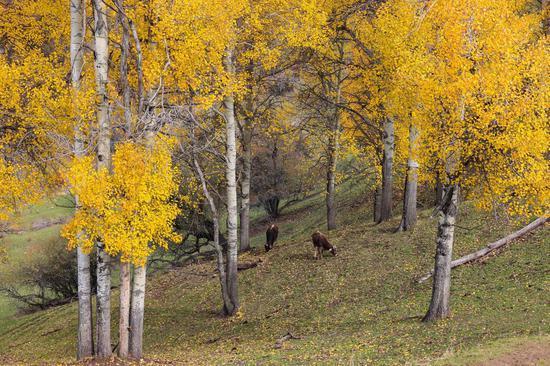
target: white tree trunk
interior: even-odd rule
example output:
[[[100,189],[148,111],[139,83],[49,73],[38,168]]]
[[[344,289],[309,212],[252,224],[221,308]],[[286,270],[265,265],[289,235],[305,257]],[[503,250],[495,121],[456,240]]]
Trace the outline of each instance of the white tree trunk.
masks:
[[[146,278],[146,265],[134,268],[134,273],[132,293],[132,299],[130,315],[130,335],[129,354],[131,358],[138,359],[142,359],[143,333],[144,312],[145,300]]]
[[[93,355],[93,335],[92,316],[91,293],[90,255],[84,253],[80,247],[77,247],[77,254],[78,286],[78,298],[79,302],[78,307],[78,332],[77,359],[80,360]]]
[[[392,118],[387,117],[384,123],[383,144],[384,150],[382,172],[382,192],[379,222],[388,221],[391,217],[392,213],[393,195],[392,191],[393,187],[393,177],[392,173],[393,169],[393,161],[395,149],[394,142],[394,122]]]
[[[97,152],[97,163],[98,169],[105,168],[110,170],[111,150],[111,132],[110,127],[108,97],[107,93],[108,75],[108,64],[109,56],[107,12],[107,7],[102,0],[94,0],[95,38],[95,49],[96,89],[98,98],[97,111],[97,120],[99,127],[99,134]]]
[[[111,276],[111,257],[103,250],[103,243],[97,241],[96,245],[97,249],[97,302],[96,300],[97,307],[96,312],[97,346],[96,353],[99,358],[106,358],[110,357],[112,353],[111,346],[111,338],[110,315],[111,309],[110,298]]]
[[[428,311],[423,320],[425,322],[431,321],[448,317],[450,313],[449,302],[450,296],[451,274],[451,264],[454,239],[454,232],[456,217],[458,210],[458,197],[459,189],[458,185],[449,185],[438,214],[438,222],[437,245],[435,258],[434,275],[431,303]]]
[[[118,353],[119,357],[124,358],[128,357],[129,345],[129,323],[130,311],[131,281],[130,263],[120,262],[120,299],[119,318],[119,344]]]
[[[238,292],[237,262],[238,258],[238,248],[237,244],[238,238],[238,212],[237,197],[236,174],[236,123],[234,107],[234,96],[230,94],[224,97],[224,114],[226,125],[226,154],[227,206],[228,215],[227,220],[228,229],[227,248],[227,289],[231,303],[228,309],[226,309],[227,315],[233,315],[237,312],[239,307]],[[235,69],[232,50],[228,50],[224,61],[226,69],[229,74],[235,74]]]
[[[129,351],[129,357],[136,359],[141,359],[143,354],[144,310],[145,306],[146,278],[147,273],[146,264],[142,266],[134,266],[134,270],[131,305],[130,312],[130,328]],[[150,116],[145,116],[145,118],[150,118],[145,126],[144,135],[145,142],[148,149],[154,149],[155,128],[154,121]],[[153,97],[151,96],[148,101],[152,101]]]
[[[409,155],[407,163],[407,172],[405,184],[405,190],[404,197],[402,218],[399,230],[402,231],[406,231],[411,229],[416,225],[417,217],[417,196],[418,174],[418,163],[415,158],[416,148],[416,142],[418,138],[418,131],[412,124],[409,128]]]
[[[119,84],[123,99],[123,103],[125,124],[126,137],[131,137],[132,133],[132,122],[131,99],[131,92],[128,77],[128,59],[130,55],[130,33],[128,21],[123,11],[124,9],[124,0],[115,0],[116,7],[118,8],[118,21],[122,29],[121,42],[120,47],[121,51],[120,56],[120,77]]]
[[[85,5],[83,0],[71,0],[70,4],[71,26],[71,44],[70,48],[71,56],[71,77],[73,92],[73,103],[76,114],[75,128],[74,155],[79,157],[84,155],[84,147],[83,134],[81,130],[82,124],[80,120],[79,109],[77,103],[77,96],[80,90],[81,77],[84,58],[85,16]],[[80,360],[93,355],[93,334],[91,302],[91,288],[90,257],[78,246],[77,255],[78,307],[78,330],[77,359]],[[75,197],[76,204],[78,207],[78,197]]]
[[[118,11],[117,15],[118,21],[122,29],[121,41],[120,68],[120,77],[119,84],[123,99],[124,116],[126,137],[131,139],[132,131],[131,91],[128,79],[128,59],[130,55],[130,33],[128,21],[124,13],[124,0],[115,0],[115,4]],[[127,358],[129,350],[129,324],[130,310],[131,288],[131,267],[130,263],[125,263],[121,261],[119,274],[120,282],[119,329],[119,338],[118,355],[122,358]]]
[[[95,47],[96,91],[98,100],[97,109],[97,120],[99,127],[99,132],[97,152],[97,169],[110,169],[111,159],[111,137],[107,89],[108,77],[108,61],[109,57],[107,7],[103,0],[93,0],[94,18],[95,29],[94,33]],[[111,275],[110,270],[110,257],[104,250],[103,243],[97,243],[98,260],[97,267],[97,355],[101,358],[111,357],[110,300]]]

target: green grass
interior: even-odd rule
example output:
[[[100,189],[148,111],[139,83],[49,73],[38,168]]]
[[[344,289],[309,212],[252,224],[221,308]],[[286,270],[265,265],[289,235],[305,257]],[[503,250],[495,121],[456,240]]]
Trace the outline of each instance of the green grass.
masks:
[[[60,225],[56,225],[35,231],[30,231],[19,234],[13,234],[0,239],[7,250],[8,259],[7,263],[0,264],[0,282],[13,283],[17,282],[16,276],[17,270],[25,261],[34,255],[39,246],[48,241],[59,237]],[[18,303],[0,293],[0,330],[14,322],[18,309]]]
[[[148,283],[145,328],[145,358],[163,363],[170,361],[186,364],[230,364],[291,365],[306,364],[395,365],[440,363],[477,352],[477,347],[520,337],[548,343],[548,280],[550,240],[546,230],[540,230],[527,238],[514,243],[497,255],[482,263],[463,266],[453,271],[451,308],[452,318],[433,324],[424,324],[419,321],[427,309],[431,291],[429,282],[419,285],[413,281],[433,266],[435,223],[428,210],[422,212],[415,232],[392,233],[400,218],[378,226],[372,224],[367,187],[348,182],[339,188],[339,229],[330,233],[330,239],[339,248],[339,255],[314,262],[310,235],[315,230],[324,228],[324,200],[318,195],[289,207],[278,221],[281,233],[275,249],[267,254],[263,253],[265,222],[258,208],[254,213],[253,245],[258,249],[242,256],[241,260],[263,259],[259,267],[239,273],[239,286],[242,314],[234,319],[225,319],[216,314],[221,307],[219,285],[212,262],[199,263],[153,276]],[[0,330],[0,363],[69,362],[73,360],[75,347],[76,303],[17,318]],[[468,205],[461,207],[454,258],[473,251],[515,229],[496,222]],[[280,350],[274,348],[275,341],[289,331],[302,338],[285,342]],[[117,295],[113,293],[113,339],[116,344]]]
[[[26,208],[16,216],[12,223],[13,229],[26,231],[27,230],[32,230],[33,226],[41,222],[54,222],[71,216],[74,210],[73,208],[74,204],[71,197],[66,195],[61,195],[51,199],[44,201],[39,204]]]
[[[73,209],[63,206],[70,206],[71,202],[69,196],[59,196],[53,199],[44,201],[37,205],[26,208],[11,221],[10,229],[19,233],[8,235],[0,239],[0,244],[7,250],[8,262],[4,264],[0,264],[0,282],[4,281],[10,283],[14,282],[15,273],[18,267],[27,259],[35,255],[36,249],[44,243],[59,237],[59,232],[62,225],[56,224],[50,224],[68,217],[72,214]],[[15,322],[19,304],[0,293],[0,329],[4,329]],[[47,227],[36,230],[34,229],[38,223]]]

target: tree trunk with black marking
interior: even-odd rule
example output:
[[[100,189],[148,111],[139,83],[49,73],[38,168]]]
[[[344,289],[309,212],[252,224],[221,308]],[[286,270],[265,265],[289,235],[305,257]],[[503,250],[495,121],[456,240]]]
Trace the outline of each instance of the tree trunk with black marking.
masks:
[[[129,347],[129,322],[130,312],[131,282],[130,262],[120,262],[120,298],[119,321],[119,342],[118,353],[119,357],[124,358],[128,357]]]
[[[428,311],[423,320],[425,322],[441,319],[448,317],[450,313],[449,302],[450,298],[451,270],[452,253],[454,240],[454,233],[456,217],[458,212],[458,199],[459,187],[455,184],[448,187],[441,205],[438,212],[438,222],[437,241],[431,302]]]
[[[80,157],[84,155],[84,137],[81,129],[82,124],[77,103],[81,80],[82,70],[84,59],[85,15],[85,4],[83,0],[70,0],[71,29],[71,44],[70,48],[71,58],[71,76],[74,106],[76,114],[74,150],[75,157]],[[93,356],[93,337],[91,292],[90,256],[79,247],[77,249],[77,271],[78,293],[78,327],[77,360]],[[75,197],[76,205],[78,208],[78,197]]]
[[[228,235],[227,242],[226,265],[227,279],[227,289],[230,301],[225,310],[226,315],[233,315],[239,310],[238,287],[238,271],[237,267],[238,253],[238,214],[237,195],[236,172],[236,132],[237,126],[235,117],[234,98],[232,94],[227,94],[224,99],[224,114],[226,126],[226,158],[227,210],[228,214],[227,219],[227,231]],[[229,74],[235,74],[235,68],[232,50],[228,50],[224,60],[224,66]]]
[[[94,13],[95,68],[97,103],[96,109],[99,132],[97,146],[97,170],[105,169],[110,170],[111,158],[111,129],[109,117],[109,99],[107,94],[108,74],[109,48],[107,12],[107,4],[101,0],[95,0],[92,2]],[[112,353],[111,346],[110,301],[111,271],[110,267],[111,257],[105,252],[103,243],[97,242],[97,249],[97,326],[97,356],[101,358],[110,357]]]
[[[146,265],[141,266],[135,266],[132,291],[132,298],[130,314],[130,328],[129,351],[130,358],[138,359],[142,359],[143,335],[144,312],[145,300],[146,278]]]

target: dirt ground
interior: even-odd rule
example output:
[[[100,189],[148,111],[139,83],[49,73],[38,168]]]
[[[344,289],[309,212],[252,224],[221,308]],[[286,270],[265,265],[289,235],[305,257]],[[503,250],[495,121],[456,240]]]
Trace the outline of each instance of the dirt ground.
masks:
[[[513,348],[515,349],[480,363],[474,364],[477,366],[511,366],[550,365],[550,344],[535,342],[528,342],[526,343]]]

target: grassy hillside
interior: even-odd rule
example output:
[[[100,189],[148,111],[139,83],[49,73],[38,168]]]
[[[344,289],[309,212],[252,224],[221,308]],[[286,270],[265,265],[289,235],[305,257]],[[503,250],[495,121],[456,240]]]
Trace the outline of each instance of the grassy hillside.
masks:
[[[72,214],[71,203],[66,196],[60,196],[52,200],[48,200],[29,208],[24,211],[14,219],[9,228],[14,233],[6,236],[0,239],[1,243],[7,251],[9,261],[5,264],[0,264],[0,281],[12,282],[14,273],[23,261],[27,258],[35,254],[35,249],[48,241],[59,237],[59,232],[63,221]],[[0,330],[5,329],[15,322],[18,307],[17,303],[0,293]]]
[[[242,315],[234,319],[224,319],[216,313],[221,307],[218,282],[212,262],[205,262],[155,275],[148,284],[145,331],[145,356],[150,363],[163,364],[301,364],[462,364],[465,359],[475,363],[494,354],[503,353],[526,344],[548,345],[550,329],[548,321],[548,283],[550,238],[546,229],[515,243],[485,262],[461,267],[453,271],[452,294],[452,318],[431,326],[419,322],[428,307],[431,289],[429,281],[419,286],[412,280],[432,268],[434,251],[435,221],[429,218],[429,210],[421,212],[418,228],[412,233],[391,233],[399,218],[377,227],[371,223],[371,206],[367,199],[366,188],[352,181],[339,188],[339,229],[330,234],[330,239],[339,248],[339,255],[315,262],[309,237],[315,229],[324,229],[324,202],[319,195],[291,206],[279,221],[280,238],[274,250],[267,254],[263,253],[265,221],[260,211],[255,212],[253,245],[258,249],[241,257],[242,261],[262,259],[259,267],[240,272],[240,288]],[[47,363],[70,362],[74,359],[76,334],[76,303],[12,319],[0,328],[0,363]],[[455,257],[468,253],[513,230],[466,205],[460,211]],[[274,348],[276,341],[288,332],[300,338],[284,342],[281,349]],[[115,292],[113,296],[113,320],[118,312]],[[113,338],[116,342],[116,324],[113,324]]]

